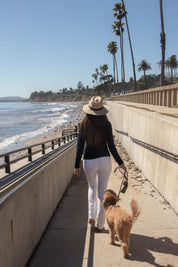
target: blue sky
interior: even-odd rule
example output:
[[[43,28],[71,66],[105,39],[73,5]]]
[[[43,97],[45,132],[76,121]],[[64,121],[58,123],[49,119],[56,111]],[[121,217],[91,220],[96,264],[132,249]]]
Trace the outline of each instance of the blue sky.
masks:
[[[117,61],[120,69],[119,39],[112,31],[112,25],[114,21],[113,14],[113,10],[114,4],[120,1],[106,0],[16,0],[0,0],[0,96],[16,96],[29,97],[32,92],[41,90],[46,91],[52,90],[56,92],[60,89],[73,87],[73,89],[77,88],[78,81],[82,81],[83,85],[92,87],[92,75],[99,66],[104,64],[108,64],[110,73],[112,74],[112,56],[107,50],[107,45],[112,41],[116,41],[118,45]],[[160,70],[157,62],[161,61],[160,34],[161,30],[159,0],[125,0],[126,9],[128,13],[128,20],[133,47],[136,69],[141,60],[144,59],[150,63],[152,68],[147,74],[158,74]],[[178,5],[178,0],[163,0],[163,5],[166,40],[166,59],[173,54],[178,55],[178,23],[177,19]],[[125,30],[124,35],[124,46],[126,81],[133,77],[132,64],[127,33]],[[137,79],[143,74],[136,71]]]

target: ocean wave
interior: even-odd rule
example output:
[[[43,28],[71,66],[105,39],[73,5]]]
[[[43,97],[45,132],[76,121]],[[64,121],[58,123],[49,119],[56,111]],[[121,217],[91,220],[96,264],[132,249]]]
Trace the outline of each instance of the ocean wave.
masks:
[[[66,114],[64,114],[60,117],[56,118],[52,118],[49,120],[49,118],[41,118],[41,121],[45,121],[49,121],[49,123],[49,124],[34,131],[31,131],[17,135],[12,135],[14,136],[5,139],[1,142],[0,143],[0,154],[20,148],[24,146],[24,142],[30,139],[34,139],[35,137],[39,137],[44,135],[47,134],[54,132],[54,130],[59,128],[62,125],[68,122],[67,118],[70,117]]]
[[[24,142],[30,139],[34,139],[35,137],[39,137],[44,135],[45,134],[49,134],[51,133],[61,125],[67,122],[67,120],[61,118],[57,121],[55,120],[49,124],[50,125],[37,129],[39,130],[23,133],[24,134],[15,135],[11,137],[7,138],[2,142],[0,144],[0,152],[1,154],[5,152],[24,147]]]
[[[48,121],[50,123],[51,121],[55,121],[57,126],[57,124],[60,124],[66,120],[63,119],[66,119],[70,117],[68,114],[64,113],[65,114],[58,113],[57,115],[56,113],[54,117],[54,115],[50,116],[50,114],[46,115],[46,117],[41,117],[36,120],[41,121]]]
[[[47,105],[56,105],[58,103],[54,102],[49,102],[51,103],[43,103],[42,105],[46,106]]]
[[[42,104],[22,103],[17,103],[13,105],[7,104],[7,107],[9,111],[5,113],[2,117],[1,124],[0,148],[0,154],[17,149],[23,147],[26,141],[32,139],[46,135],[51,133],[59,129],[63,125],[67,123],[75,122],[78,118],[80,111],[79,105],[72,104],[46,103]]]
[[[47,113],[48,112],[52,112],[61,111],[67,109],[64,107],[59,107],[57,108],[43,109],[35,110],[29,111],[32,113],[36,113],[43,112]]]

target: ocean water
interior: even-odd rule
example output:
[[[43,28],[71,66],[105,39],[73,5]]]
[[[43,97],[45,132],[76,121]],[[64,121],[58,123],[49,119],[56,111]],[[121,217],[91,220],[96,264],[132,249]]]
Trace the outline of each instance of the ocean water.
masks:
[[[19,148],[24,146],[25,141],[38,137],[53,133],[53,132],[58,130],[62,125],[65,125],[70,122],[75,122],[78,116],[80,116],[81,106],[77,104],[69,103],[40,103],[18,102],[14,102],[12,103],[0,103],[0,154]]]

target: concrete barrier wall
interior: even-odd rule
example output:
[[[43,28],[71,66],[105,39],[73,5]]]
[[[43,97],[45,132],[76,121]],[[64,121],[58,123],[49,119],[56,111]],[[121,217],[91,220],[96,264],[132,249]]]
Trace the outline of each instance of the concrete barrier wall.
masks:
[[[0,267],[24,267],[26,263],[42,235],[56,207],[68,185],[72,177],[75,157],[76,149],[76,143],[73,146],[32,175],[4,197],[1,199],[0,206]]]
[[[175,160],[168,157],[162,156],[132,141],[133,138],[168,151],[178,155],[178,119],[156,113],[123,105],[116,102],[107,101],[107,105],[109,108],[109,114],[108,116],[113,126],[113,131],[116,137],[123,145],[131,158],[142,171],[145,177],[148,178],[159,191],[171,205],[178,214],[178,161]],[[129,134],[127,136],[117,132],[119,131]]]

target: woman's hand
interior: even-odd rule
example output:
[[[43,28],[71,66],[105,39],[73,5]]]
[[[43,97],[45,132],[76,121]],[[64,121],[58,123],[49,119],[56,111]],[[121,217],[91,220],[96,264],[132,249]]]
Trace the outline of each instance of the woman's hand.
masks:
[[[80,174],[80,168],[75,168],[74,170],[74,174],[77,176],[81,175]]]
[[[126,170],[126,168],[124,164],[124,163],[118,166],[120,167],[120,168],[124,170]]]

